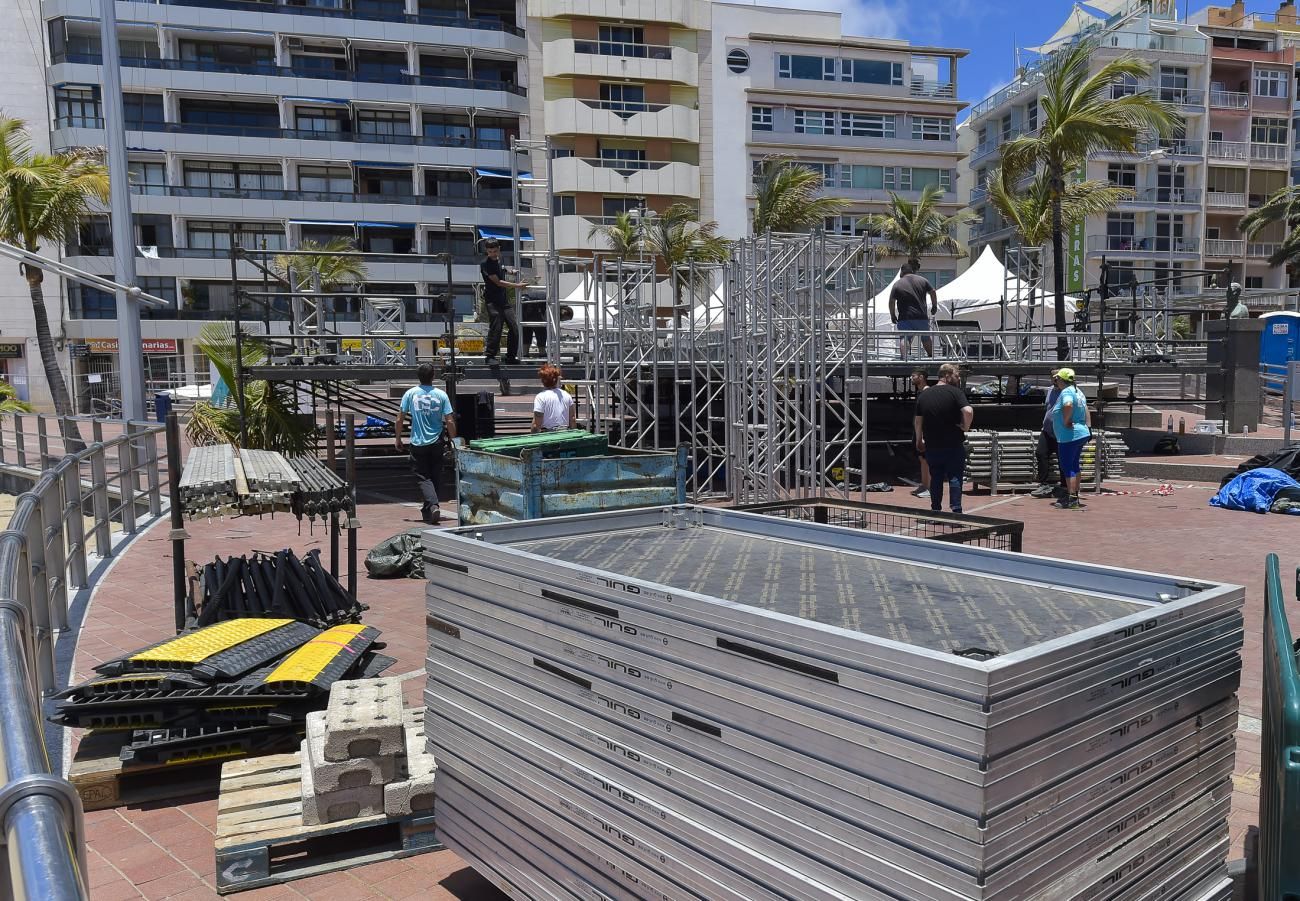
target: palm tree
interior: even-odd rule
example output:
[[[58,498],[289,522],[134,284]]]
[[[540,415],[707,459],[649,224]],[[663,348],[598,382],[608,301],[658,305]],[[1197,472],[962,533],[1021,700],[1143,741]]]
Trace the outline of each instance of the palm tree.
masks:
[[[862,222],[872,233],[881,236],[894,254],[904,256],[916,266],[919,262],[919,257],[924,254],[938,252],[964,257],[965,252],[955,236],[956,229],[973,221],[975,217],[970,211],[963,210],[951,215],[945,215],[937,208],[943,192],[938,185],[931,184],[924,188],[919,199],[914,202],[890,192],[889,212],[868,216]]]
[[[1300,263],[1300,187],[1288,185],[1268,197],[1261,206],[1253,210],[1241,219],[1240,226],[1247,239],[1254,239],[1269,226],[1278,223],[1288,230],[1275,253],[1271,255],[1268,261],[1270,265],[1275,266],[1286,264],[1293,265]]]
[[[804,232],[823,225],[825,219],[840,214],[849,202],[845,199],[821,195],[824,184],[822,175],[809,167],[798,163],[788,157],[775,156],[763,160],[755,178],[756,201],[752,229],[754,234],[762,234],[769,231],[781,233]]]
[[[613,255],[620,260],[635,256],[640,252],[640,230],[639,221],[634,219],[628,211],[617,213],[612,223],[595,225],[589,230],[588,239],[593,240],[599,237],[604,239]]]
[[[682,295],[683,289],[689,289],[693,296],[700,290],[707,291],[711,283],[711,266],[729,260],[731,243],[717,234],[719,226],[716,221],[699,221],[697,209],[685,203],[675,203],[657,216],[649,217],[649,223],[642,225],[641,239],[647,253],[661,261],[668,271],[673,285],[674,308],[679,319],[683,312]]]
[[[0,116],[0,239],[31,252],[39,252],[42,244],[60,241],[67,235],[75,232],[82,217],[89,213],[94,201],[107,202],[109,191],[108,172],[96,154],[77,150],[51,155],[37,153],[32,149],[26,126],[21,120]],[[73,413],[72,402],[57,359],[43,293],[44,271],[35,265],[24,264],[19,268],[27,282],[32,303],[37,341],[46,378],[56,412],[62,417]]]
[[[1053,224],[1053,196],[1046,173],[1037,173],[1024,188],[1005,168],[999,167],[988,173],[987,188],[990,202],[1019,238],[1022,247],[1041,248],[1051,239]],[[1104,213],[1133,194],[1131,189],[1096,180],[1066,184],[1061,204],[1062,223],[1066,229],[1094,214]],[[1037,270],[1031,274],[1030,304],[1034,303],[1037,287]]]
[[[1062,334],[1058,341],[1058,359],[1067,359],[1070,347],[1065,337],[1065,229],[1062,206],[1067,176],[1083,165],[1089,155],[1102,151],[1136,151],[1139,133],[1154,133],[1163,138],[1173,134],[1182,123],[1173,105],[1139,92],[1112,97],[1111,85],[1120,80],[1140,80],[1150,75],[1150,65],[1136,58],[1127,56],[1109,61],[1090,74],[1095,41],[1083,41],[1055,53],[1044,70],[1039,131],[1012,139],[1002,150],[1002,165],[1015,176],[1039,167],[1046,175],[1051,197],[1055,329]]]
[[[291,407],[293,391],[283,392],[274,384],[260,379],[244,383],[245,422],[249,447],[295,454],[306,452],[309,448],[314,431],[311,423]],[[222,443],[241,445],[241,425],[239,411],[227,398],[226,402],[199,401],[193,409],[185,431],[195,446]],[[235,347],[233,323],[211,322],[203,326],[195,343],[197,348],[208,357],[227,389],[235,385]],[[241,341],[240,354],[243,368],[259,365],[266,360],[266,348],[261,342],[245,338]]]
[[[303,242],[298,250],[311,253],[275,256],[273,267],[282,280],[295,292],[313,290],[319,276],[319,290],[331,291],[343,286],[360,284],[365,281],[367,269],[361,258],[351,255],[357,251],[356,245],[348,238],[336,237],[323,244],[312,241]]]
[[[9,382],[0,379],[0,415],[11,413],[22,413],[33,412],[32,405],[18,398],[16,390]]]

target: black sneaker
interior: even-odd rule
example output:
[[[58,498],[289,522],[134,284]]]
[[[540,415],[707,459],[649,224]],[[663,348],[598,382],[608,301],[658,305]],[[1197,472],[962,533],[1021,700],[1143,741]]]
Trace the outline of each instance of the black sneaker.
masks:
[[[1087,508],[1078,498],[1068,497],[1063,497],[1054,502],[1051,506],[1058,509],[1067,510],[1079,510]]]

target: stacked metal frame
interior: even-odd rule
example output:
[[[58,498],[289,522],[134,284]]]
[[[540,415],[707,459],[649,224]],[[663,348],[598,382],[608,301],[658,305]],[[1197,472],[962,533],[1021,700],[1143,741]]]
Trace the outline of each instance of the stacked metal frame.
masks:
[[[248,490],[247,495],[241,502],[247,505],[289,508],[292,496],[301,488],[301,480],[292,463],[278,452],[256,449],[240,449],[238,455]]]
[[[233,446],[228,444],[193,447],[187,456],[179,487],[182,504],[190,515],[217,515],[235,507],[238,502],[236,490],[236,475]]]
[[[1242,588],[709,508],[671,507],[425,533],[429,638],[426,733],[440,764],[437,815],[442,839],[514,898],[893,899],[959,901],[1123,900],[1224,898],[1242,627]]]

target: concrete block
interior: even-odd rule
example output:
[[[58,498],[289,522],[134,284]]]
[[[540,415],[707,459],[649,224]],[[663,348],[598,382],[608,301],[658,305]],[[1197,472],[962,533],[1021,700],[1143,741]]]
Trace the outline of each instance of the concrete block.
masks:
[[[399,769],[403,762],[402,756],[390,756],[351,758],[341,761],[329,761],[323,756],[327,737],[326,726],[326,712],[318,711],[307,715],[304,765],[310,768],[317,792],[330,792],[373,785],[381,786],[397,779]]]
[[[379,785],[359,787],[318,794],[313,780],[311,767],[307,765],[308,753],[305,740],[301,745],[304,764],[301,768],[302,778],[302,820],[305,825],[320,825],[360,817],[378,815],[384,813],[384,787]]]
[[[401,682],[396,677],[336,682],[332,688],[326,715],[326,734],[323,752],[324,760],[335,762],[356,758],[392,757],[406,753],[402,719],[403,701]]]
[[[406,775],[404,779],[384,786],[384,809],[387,816],[398,817],[433,812],[436,762],[433,754],[428,750],[423,725],[424,709],[407,710],[405,716],[406,740],[408,754],[406,761]]]

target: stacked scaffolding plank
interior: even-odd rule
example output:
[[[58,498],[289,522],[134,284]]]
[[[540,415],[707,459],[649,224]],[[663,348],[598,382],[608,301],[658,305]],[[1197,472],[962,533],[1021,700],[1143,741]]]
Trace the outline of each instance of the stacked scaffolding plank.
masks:
[[[1002,431],[972,430],[967,436],[966,478],[974,484],[1001,487],[1028,486],[1038,483],[1036,453],[1039,432],[1027,430]],[[1109,431],[1094,432],[1094,440],[1085,447],[1081,460],[1081,482],[1085,485],[1099,484],[1104,480],[1122,475],[1127,447],[1120,433]],[[1053,454],[1049,477],[1054,480],[1060,477],[1057,459]],[[1097,471],[1098,458],[1101,462],[1101,473]]]
[[[194,447],[188,454],[179,487],[182,504],[191,515],[214,515],[236,507],[237,501],[236,470],[234,448],[228,444]]]
[[[426,732],[439,763],[436,815],[441,838],[514,898],[892,899],[982,901],[1151,898],[1227,898],[1225,870],[1242,628],[1242,589],[710,509],[677,507],[425,534],[429,636]]]
[[[239,449],[239,464],[243,471],[248,488],[246,505],[276,509],[288,509],[292,495],[298,491],[301,481],[291,462],[278,452],[253,449]]]

